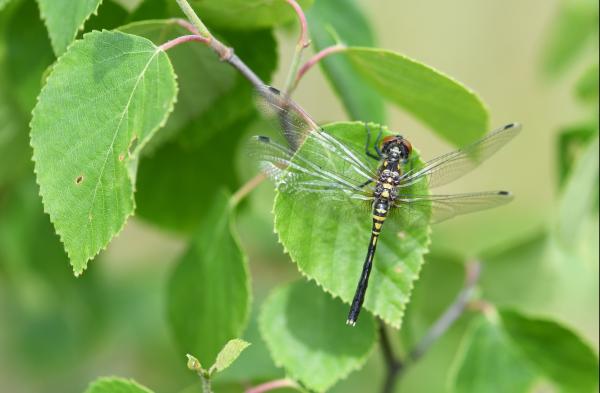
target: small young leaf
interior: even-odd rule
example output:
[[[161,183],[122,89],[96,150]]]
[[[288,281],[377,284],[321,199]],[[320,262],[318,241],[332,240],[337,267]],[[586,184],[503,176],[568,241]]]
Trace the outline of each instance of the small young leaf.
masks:
[[[345,53],[365,80],[382,95],[409,112],[426,124],[441,137],[458,146],[462,146],[484,135],[488,130],[488,112],[482,101],[475,93],[451,78],[423,64],[397,53],[386,50],[354,47],[348,49]]]
[[[91,32],[77,42],[56,63],[38,100],[31,124],[31,142],[37,178],[45,208],[65,246],[76,274],[80,274],[85,268],[88,260],[96,255],[122,228],[134,209],[133,190],[139,152],[166,119],[173,107],[177,90],[174,72],[166,54],[147,39],[117,32]]]
[[[246,324],[249,309],[250,295],[249,277],[246,259],[240,249],[236,238],[232,231],[232,214],[229,204],[229,197],[224,193],[219,193],[212,207],[208,208],[209,214],[199,227],[188,250],[178,263],[169,280],[168,295],[168,314],[172,330],[182,352],[196,355],[202,364],[212,364],[223,346],[231,339],[240,336]]]
[[[450,391],[457,393],[471,393],[475,392],[498,393],[528,393],[536,378],[536,373],[529,364],[511,343],[507,335],[496,321],[492,321],[481,315],[479,318],[473,321],[470,330],[465,337],[461,351],[457,355],[454,365],[454,373],[450,381]]]
[[[291,377],[300,381],[307,387],[318,392],[326,391],[339,380],[344,378],[352,371],[361,368],[366,361],[376,342],[375,322],[369,315],[362,315],[360,322],[355,328],[344,325],[349,307],[338,300],[333,299],[313,284],[305,281],[299,281],[273,291],[263,305],[259,323],[261,333],[276,363],[284,367]]]
[[[502,309],[500,313],[503,327],[516,347],[525,355],[530,363],[535,365],[538,371],[554,382],[565,392],[574,392],[583,393],[596,391],[598,387],[598,359],[594,351],[573,332],[555,322],[548,320],[528,318],[516,312]]]
[[[278,0],[193,0],[191,3],[198,13],[206,21],[212,25],[229,29],[245,29],[249,30],[280,25],[294,19],[295,14],[291,6],[284,1]],[[312,4],[314,0],[298,0],[299,5],[306,11]]]
[[[139,384],[134,381],[121,378],[109,377],[103,377],[105,378],[100,378],[90,384],[84,393],[152,393],[151,390]]]
[[[332,34],[336,34],[345,45],[374,47],[375,41],[371,27],[367,19],[357,4],[355,0],[329,1],[320,0],[307,12],[310,34],[316,51],[337,44]],[[339,55],[326,58],[320,62],[324,72],[344,104],[346,110],[352,120],[372,121],[385,124],[385,110],[383,100],[371,87],[364,82],[346,58]]]
[[[372,221],[369,204],[351,200],[343,201],[329,200],[315,193],[307,194],[300,199],[294,194],[278,192],[274,203],[275,228],[281,242],[302,273],[314,280],[328,292],[348,303],[352,301],[362,267],[371,233]],[[399,327],[415,281],[423,263],[423,255],[427,252],[429,243],[429,213],[417,211],[415,207],[415,217],[399,213],[386,220],[381,233],[365,300],[364,307],[394,327]],[[335,123],[325,126],[325,130],[357,151],[364,151],[366,138],[365,124],[358,123]],[[354,171],[340,160],[333,160],[333,164],[344,177],[352,179]],[[422,182],[406,190],[408,194],[428,194],[426,186]],[[407,165],[414,167],[422,165],[416,151]],[[318,162],[323,158],[308,156]],[[377,130],[379,126],[371,124],[372,130]]]
[[[239,355],[251,344],[241,339],[232,339],[223,347],[217,356],[216,361],[214,365],[216,371],[220,372],[228,368],[239,356]]]
[[[47,26],[54,52],[58,56],[65,52],[70,43],[75,39],[78,31],[82,28],[84,23],[92,14],[96,12],[102,0],[79,0],[75,2],[71,0],[38,0],[41,15]]]

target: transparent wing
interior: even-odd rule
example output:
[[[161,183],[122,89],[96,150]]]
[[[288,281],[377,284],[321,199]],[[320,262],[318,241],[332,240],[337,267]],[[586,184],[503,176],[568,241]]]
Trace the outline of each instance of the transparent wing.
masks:
[[[329,134],[321,130],[311,118],[294,102],[282,96],[276,89],[266,86],[257,91],[258,104],[263,113],[275,123],[283,138],[282,142],[265,136],[252,137],[248,152],[259,164],[260,169],[272,179],[280,190],[288,192],[315,192],[334,199],[350,198],[370,200],[375,177],[375,168],[363,161],[355,151]]]
[[[400,195],[395,203],[395,207],[410,214],[411,210],[421,210],[431,208],[431,223],[438,223],[454,217],[458,215],[462,215],[488,209],[503,205],[511,201],[514,197],[509,192],[503,191],[492,191],[490,192],[483,192],[447,195]]]
[[[520,124],[514,123],[505,126],[492,132],[483,138],[465,147],[438,157],[427,162],[423,168],[405,173],[401,181],[400,187],[407,187],[425,178],[428,183],[430,188],[441,186],[451,182],[461,177],[475,168],[492,155],[518,134],[521,128]]]
[[[310,160],[302,154],[295,155],[294,151],[265,136],[254,136],[251,141],[249,153],[258,160],[260,169],[273,180],[277,188],[281,191],[291,193],[319,193],[330,199],[343,200],[348,198],[366,200],[372,199],[374,182],[370,180],[363,180],[362,176],[347,176],[347,171],[338,171],[334,168],[329,168],[318,160]],[[313,143],[312,138],[308,138],[306,143]],[[350,174],[358,175],[357,171],[351,171]]]
[[[295,152],[303,145],[303,155],[320,157],[324,159],[335,156],[344,161],[350,166],[355,167],[365,181],[376,177],[377,162],[364,160],[364,152],[359,152],[323,131],[302,108],[290,99],[284,96],[275,88],[268,86],[264,86],[256,89],[256,97],[257,105],[266,118],[270,120],[281,132],[285,139],[282,144],[287,146],[291,151]],[[304,146],[307,139],[313,140]]]

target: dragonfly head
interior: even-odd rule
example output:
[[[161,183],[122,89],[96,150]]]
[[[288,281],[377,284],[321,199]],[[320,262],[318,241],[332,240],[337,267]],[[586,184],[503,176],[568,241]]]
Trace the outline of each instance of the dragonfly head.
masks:
[[[412,150],[412,146],[409,141],[404,138],[400,135],[391,135],[386,137],[382,139],[381,145],[381,149],[382,153],[386,155],[390,160],[397,161],[401,161],[405,163],[408,160]]]

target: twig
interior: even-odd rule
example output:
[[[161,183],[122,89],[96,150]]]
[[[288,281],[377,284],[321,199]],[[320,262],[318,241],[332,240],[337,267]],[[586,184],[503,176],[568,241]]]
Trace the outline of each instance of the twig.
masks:
[[[387,370],[384,384],[382,389],[382,393],[389,393],[393,392],[394,386],[399,375],[403,367],[403,364],[399,358],[397,358],[393,351],[391,343],[384,323],[380,321],[379,323],[380,341],[383,355]]]
[[[176,0],[179,6],[187,17],[188,19],[201,35],[207,38],[211,39],[213,38],[210,32],[197,15],[193,9],[187,1],[188,0]]]
[[[382,351],[387,369],[385,382],[383,386],[382,393],[392,393],[397,380],[405,369],[407,365],[415,363],[423,356],[436,340],[444,334],[463,313],[468,306],[480,276],[481,270],[481,265],[478,261],[474,261],[467,264],[465,268],[465,284],[453,302],[432,326],[421,340],[407,356],[408,364],[404,364],[393,352],[391,344],[383,323],[380,323],[380,334]]]
[[[236,69],[257,88],[266,85],[238,56],[234,54],[233,49],[225,45],[212,35],[200,19],[186,0],[177,0],[178,4],[193,26],[201,36],[207,39],[207,43],[219,57],[223,61],[227,62]],[[190,26],[187,24],[182,24],[182,26],[190,30]],[[180,24],[182,22],[175,22]]]
[[[266,179],[266,175],[262,172],[257,175],[248,181],[233,194],[230,199],[231,206],[235,206]]]
[[[410,353],[409,358],[411,362],[415,362],[422,357],[436,340],[443,335],[464,312],[472,296],[480,276],[481,270],[481,264],[477,260],[466,265],[466,272],[465,284],[453,302],[432,326],[426,334]]]
[[[262,393],[277,389],[283,388],[285,387],[289,387],[293,388],[298,387],[298,384],[294,381],[290,379],[280,379],[278,380],[270,381],[254,387],[247,389],[244,393]]]
[[[184,35],[186,36],[181,36],[166,42],[159,47],[161,50],[166,51],[172,48],[173,47],[183,43],[192,41],[196,41],[204,43],[207,43],[208,41],[206,38],[198,35]]]
[[[300,23],[300,27],[301,31],[295,50],[287,77],[284,89],[284,94],[288,96],[291,94],[296,77],[300,64],[303,52],[310,44],[308,37],[308,29],[305,15],[302,9],[295,0],[286,0],[287,3],[293,8],[297,15]]]
[[[324,49],[319,52],[312,57],[306,62],[303,65],[299,70],[290,91],[290,94],[297,86],[300,80],[313,66],[326,57],[332,54],[341,52],[348,48],[344,44],[338,44],[337,45],[331,46]]]

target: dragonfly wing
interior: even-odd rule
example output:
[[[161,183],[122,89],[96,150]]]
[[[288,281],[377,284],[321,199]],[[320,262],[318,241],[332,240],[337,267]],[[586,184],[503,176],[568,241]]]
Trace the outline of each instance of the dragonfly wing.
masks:
[[[427,179],[430,188],[441,186],[449,183],[461,177],[475,168],[492,155],[518,134],[521,128],[520,124],[514,123],[505,126],[492,132],[483,138],[465,147],[438,157],[427,162],[423,168],[406,173],[401,181],[400,187],[407,187],[423,179]]]
[[[252,138],[249,153],[258,160],[260,169],[273,180],[279,190],[288,193],[318,193],[327,198],[338,200],[353,199],[368,200],[372,199],[374,183],[370,179],[366,180],[355,171],[349,173],[357,176],[348,176],[342,171],[337,171],[329,168],[317,159],[310,160],[302,154],[297,154],[290,148],[284,146],[268,137],[262,136],[256,136]],[[308,138],[307,143],[312,143],[312,137]]]
[[[454,217],[458,215],[462,215],[488,209],[503,205],[511,201],[514,197],[509,192],[503,191],[492,191],[488,192],[483,192],[447,195],[400,195],[394,205],[401,210],[418,210],[431,209],[431,223],[438,223]]]
[[[369,161],[365,162],[363,152],[359,152],[323,131],[309,115],[296,103],[283,95],[275,88],[268,86],[263,86],[256,89],[255,95],[258,107],[263,114],[281,133],[285,139],[282,144],[288,147],[292,152],[296,152],[303,145],[303,155],[308,156],[319,157],[324,160],[333,156],[343,161],[355,171],[359,172],[365,181],[375,175],[378,163]],[[310,139],[310,143],[304,143]]]

